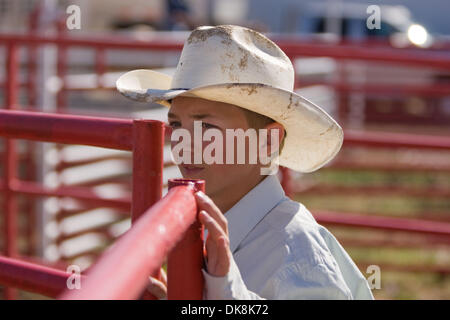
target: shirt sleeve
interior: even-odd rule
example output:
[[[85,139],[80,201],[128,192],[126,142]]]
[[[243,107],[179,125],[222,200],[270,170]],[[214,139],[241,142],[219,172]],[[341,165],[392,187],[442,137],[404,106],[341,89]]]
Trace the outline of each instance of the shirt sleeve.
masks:
[[[352,294],[339,271],[332,267],[329,263],[325,262],[313,265],[294,262],[284,267],[277,273],[274,284],[276,299],[291,300],[291,299],[300,300],[349,300],[353,299]]]
[[[361,300],[373,300],[374,298],[371,291],[367,281],[351,258],[333,235],[326,229],[322,228],[321,232],[327,244],[333,254],[335,260],[339,266],[339,268],[345,280],[347,285],[350,289],[352,293],[354,299]]]
[[[266,280],[273,282],[273,288],[266,298],[248,290],[242,278],[234,259],[232,259],[229,272],[226,276],[220,277],[211,276],[206,270],[202,270],[205,281],[205,286],[204,299],[209,300],[263,300],[268,299],[299,300],[326,299],[343,300],[353,299],[351,292],[340,274],[325,264],[318,264],[313,267],[296,263],[289,264],[279,270],[275,276],[271,279]]]
[[[231,260],[230,269],[226,276],[220,277],[210,275],[206,270],[202,269],[205,281],[204,299],[209,300],[264,300],[264,299],[252,291],[248,290],[242,278],[239,270],[233,258]]]

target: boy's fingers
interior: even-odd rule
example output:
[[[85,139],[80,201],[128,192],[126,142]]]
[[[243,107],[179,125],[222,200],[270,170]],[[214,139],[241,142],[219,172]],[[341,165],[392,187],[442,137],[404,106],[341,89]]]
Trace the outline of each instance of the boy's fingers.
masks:
[[[228,234],[228,221],[220,210],[215,204],[207,195],[200,191],[199,191],[195,193],[195,195],[199,208],[208,212],[208,213],[214,220],[218,222],[226,234]]]
[[[213,241],[209,241],[209,245],[207,245],[208,252],[207,263],[207,270],[211,275],[220,277],[224,276],[228,273],[230,265],[230,260],[231,260],[229,252],[228,244],[227,240],[225,236],[220,236],[213,244]]]
[[[218,237],[224,237],[228,238],[228,236],[224,231],[218,222],[211,217],[206,210],[201,210],[199,214],[199,219],[202,224],[207,228],[209,235],[209,237],[211,237],[217,242]]]
[[[153,295],[159,299],[165,299],[167,296],[167,288],[165,284],[155,278],[149,277],[149,282],[151,283],[147,286],[147,290]]]
[[[220,261],[220,266],[222,275],[226,275],[228,272],[230,266],[230,262],[231,258],[229,248],[229,244],[226,238],[220,238],[220,240],[217,247],[218,248],[217,252],[218,256],[218,261]]]
[[[217,259],[217,247],[215,243],[212,243],[212,241],[207,241],[206,245],[207,253],[206,260],[207,264],[207,268],[208,272],[212,274],[214,270],[212,270],[212,265],[213,267],[216,263]]]

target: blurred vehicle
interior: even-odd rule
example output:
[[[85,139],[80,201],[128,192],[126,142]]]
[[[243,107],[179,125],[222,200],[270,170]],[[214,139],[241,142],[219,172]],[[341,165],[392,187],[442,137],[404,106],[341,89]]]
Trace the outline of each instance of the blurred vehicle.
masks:
[[[355,59],[337,60],[330,57],[305,57],[297,57],[293,62],[296,70],[297,78],[303,89],[321,91],[315,97],[329,97],[330,109],[335,116],[338,111],[346,118],[340,120],[357,127],[367,124],[447,125],[450,121],[447,88],[450,73],[442,69],[425,66],[412,66],[374,61],[366,61]],[[436,51],[434,38],[425,27],[415,22],[409,9],[404,6],[379,5],[379,28],[369,29],[372,19],[377,13],[371,9],[370,4],[352,3],[337,1],[287,6],[282,12],[284,19],[280,29],[283,33],[272,34],[271,38],[286,43],[300,41],[336,44],[345,44],[368,47],[405,48],[414,51],[431,50]],[[334,88],[333,95],[325,88],[322,84],[327,84],[329,88]]]
[[[307,34],[328,40],[340,40],[343,38],[351,41],[372,40],[385,41],[396,47],[406,47],[412,45],[419,47],[426,48],[430,47],[433,43],[433,37],[424,26],[414,22],[414,20],[409,9],[404,6],[384,5],[371,6],[370,4],[350,3],[337,3],[334,6],[327,2],[309,4],[305,7],[304,16],[298,24],[298,32],[301,34]],[[375,28],[368,28],[368,21],[372,21],[372,17],[379,17],[379,25]]]

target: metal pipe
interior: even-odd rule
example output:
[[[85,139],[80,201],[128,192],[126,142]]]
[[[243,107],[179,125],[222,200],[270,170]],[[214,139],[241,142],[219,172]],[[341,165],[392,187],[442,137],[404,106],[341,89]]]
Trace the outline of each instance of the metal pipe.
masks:
[[[383,196],[397,196],[420,197],[431,199],[450,199],[450,188],[440,188],[434,187],[423,188],[403,186],[376,186],[364,185],[358,186],[334,185],[316,184],[318,185],[306,186],[300,186],[296,188],[295,193],[303,195],[339,195],[343,196],[347,195],[356,196],[354,195],[376,196],[374,195]]]
[[[450,95],[450,86],[447,84],[435,83],[431,85],[421,85],[399,84],[366,84],[364,83],[352,84],[345,80],[342,74],[342,77],[332,82],[322,81],[314,81],[302,80],[301,85],[297,85],[296,88],[308,87],[316,85],[327,86],[332,88],[339,92],[343,92],[347,93],[352,92],[396,96],[406,96],[413,95],[417,96],[438,97],[446,96]]]
[[[106,68],[105,63],[106,57],[105,50],[104,48],[100,48],[95,51],[95,70],[97,78],[97,86],[98,88],[102,88],[104,87],[104,83],[103,79],[105,72]]]
[[[18,228],[17,223],[18,205],[16,197],[12,189],[13,184],[17,174],[17,162],[16,141],[6,138],[5,143],[4,176],[4,189],[3,193],[4,197],[4,244],[5,246],[4,251],[7,256],[13,257],[17,255],[17,242]],[[6,87],[5,98],[5,109],[15,109],[18,102],[19,89],[17,85],[18,81],[19,63],[19,47],[14,43],[10,43],[7,49],[6,69],[8,82]],[[16,290],[9,288],[5,288],[5,299],[15,299],[16,295]]]
[[[450,69],[450,60],[445,53],[435,52],[421,52],[414,50],[400,50],[393,48],[369,47],[365,47],[358,45],[343,45],[327,44],[309,43],[304,41],[295,43],[291,41],[275,41],[288,56],[325,56],[337,59],[346,60],[354,60],[377,61],[386,62],[404,65],[419,65],[443,69],[447,70]]]
[[[84,187],[65,186],[53,189],[54,188],[48,188],[37,183],[28,181],[20,181],[16,180],[11,186],[11,190],[19,194],[23,194],[31,196],[46,196],[69,197],[79,200],[87,204],[120,209],[129,211],[131,206],[129,198],[111,198],[111,199],[99,197],[94,191]]]
[[[352,130],[344,130],[344,146],[351,146],[356,145],[372,147],[391,148],[398,148],[402,147],[407,148],[433,149],[440,150],[450,150],[450,137],[442,136],[421,135],[397,133],[376,132],[372,132]]]
[[[290,41],[277,40],[275,41],[286,54],[291,57],[302,56],[326,56],[337,59],[343,59],[375,61],[379,61],[405,65],[415,65],[450,70],[450,60],[446,54],[441,52],[420,52],[416,50],[400,49],[381,47],[365,47],[358,45],[338,44],[321,44],[304,41],[300,43],[294,43]],[[113,38],[101,37],[81,37],[73,38],[66,36],[46,36],[15,34],[9,34],[5,35],[0,35],[0,42],[26,44],[55,44],[61,46],[93,47],[97,48],[120,49],[165,51],[181,51],[184,41],[175,40],[171,41],[164,40],[138,41],[115,37]]]
[[[204,280],[201,270],[203,267],[203,226],[196,220],[184,234],[183,238],[170,253],[168,257],[167,271],[167,276],[168,300],[203,300],[203,294]],[[193,184],[196,191],[200,191],[205,192],[205,180],[169,179],[168,184],[169,190],[176,187],[186,185]]]
[[[164,158],[163,154],[164,146],[164,123],[156,120],[133,120],[133,171],[132,186],[133,190],[132,195],[132,223],[135,223],[142,214],[162,197],[163,173]],[[150,276],[161,280],[160,268]],[[157,298],[146,292],[143,297],[143,299],[153,300]]]
[[[65,291],[59,298],[64,299],[107,299],[111,300],[126,299],[137,299],[148,283],[148,277],[158,271],[166,256],[178,242],[196,219],[197,213],[196,201],[193,195],[194,190],[193,186],[182,186],[171,189],[164,197],[145,212],[121,238],[117,240],[113,247],[106,251],[90,269],[87,274],[87,280],[83,282],[80,290]]]
[[[446,172],[450,172],[450,164],[439,164],[435,163],[429,164],[425,164],[389,163],[378,163],[374,161],[372,162],[365,161],[364,163],[356,161],[350,161],[337,158],[321,169],[322,170],[358,170],[371,171],[400,172],[428,173],[433,172],[433,173],[442,171]]]
[[[450,223],[432,221],[428,220],[401,218],[397,218],[377,216],[359,215],[347,213],[323,211],[314,211],[313,215],[319,223],[343,226],[361,227],[366,228],[379,229],[397,231],[410,232],[426,234],[450,237]]]
[[[131,41],[124,37],[121,38],[116,36],[112,37],[103,36],[101,37],[73,37],[73,38],[66,36],[47,36],[16,34],[0,34],[0,42],[24,44],[51,44],[69,47],[71,46],[78,47],[88,47],[97,48],[142,50],[146,49],[160,51],[181,51],[184,41],[160,41],[156,40],[148,41]]]
[[[61,270],[16,259],[0,256],[0,283],[3,285],[9,286],[55,298],[56,297],[67,288],[67,281],[72,274]],[[86,278],[82,275],[80,281],[83,282]]]
[[[133,120],[133,183],[132,206],[132,221],[133,223],[150,207],[162,198],[163,171],[164,157],[163,158],[164,140],[164,123],[156,120]]]
[[[66,44],[59,44],[57,47],[57,55],[56,72],[61,84],[61,87],[58,91],[56,95],[56,110],[59,112],[67,109],[67,103],[66,80],[67,68],[68,52]],[[55,22],[56,26],[58,37],[65,37],[67,29],[65,23],[64,19],[59,19]]]
[[[56,114],[36,112],[0,110],[0,135],[8,138],[29,139],[49,142],[90,145],[121,150],[131,150],[132,120]],[[397,133],[367,132],[352,130],[345,130],[344,145],[361,145],[375,147],[402,147],[446,150],[450,149],[450,138],[443,136],[420,135]],[[156,120],[144,120],[151,122]]]
[[[48,142],[71,144],[80,144],[122,150],[132,150],[132,120],[71,115],[21,111],[8,111],[0,110],[0,136]]]

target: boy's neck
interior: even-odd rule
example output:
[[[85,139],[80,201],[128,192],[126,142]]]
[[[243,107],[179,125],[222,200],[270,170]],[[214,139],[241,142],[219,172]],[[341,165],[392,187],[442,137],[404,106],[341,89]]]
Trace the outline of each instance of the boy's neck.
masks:
[[[242,198],[265,178],[268,176],[263,175],[259,175],[254,178],[256,179],[251,179],[248,184],[243,184],[241,180],[236,185],[230,186],[226,189],[221,190],[217,195],[210,195],[211,198],[224,215],[229,210]]]

